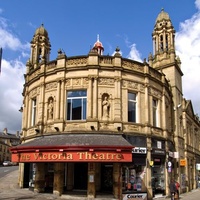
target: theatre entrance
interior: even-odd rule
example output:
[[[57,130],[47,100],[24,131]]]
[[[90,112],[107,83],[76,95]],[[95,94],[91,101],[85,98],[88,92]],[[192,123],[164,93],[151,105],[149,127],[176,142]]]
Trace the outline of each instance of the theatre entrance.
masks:
[[[88,170],[88,163],[74,163],[74,189],[77,190],[87,190],[87,186]]]
[[[102,176],[101,183],[101,190],[102,192],[111,193],[113,192],[113,165],[111,164],[102,164],[101,167],[101,178]]]

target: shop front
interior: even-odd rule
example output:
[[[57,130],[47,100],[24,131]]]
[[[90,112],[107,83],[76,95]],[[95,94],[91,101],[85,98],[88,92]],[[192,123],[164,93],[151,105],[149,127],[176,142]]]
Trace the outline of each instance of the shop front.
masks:
[[[71,135],[47,136],[37,138],[29,142],[24,143],[11,149],[12,153],[12,161],[20,163],[20,183],[21,187],[28,187],[36,192],[51,192],[56,195],[69,194],[77,194],[78,191],[84,196],[95,198],[99,194],[108,194],[113,195],[114,198],[118,199],[122,198],[121,178],[121,168],[123,163],[132,162],[132,145],[127,142],[121,135],[90,135],[75,134]]]
[[[136,199],[147,200],[146,176],[147,166],[146,159],[147,161],[147,156],[146,139],[145,137],[137,136],[130,136],[130,135],[125,138],[134,146],[132,150],[132,162],[130,163],[124,163],[122,166],[122,186],[123,200],[127,200],[131,199],[136,200]]]
[[[154,139],[152,139],[152,145],[151,160],[152,169],[151,180],[152,178],[151,182],[154,196],[157,195],[162,194],[160,195],[165,195],[166,191],[166,185],[165,181],[166,173],[165,167],[166,169],[166,156],[165,145],[165,141],[161,141]]]

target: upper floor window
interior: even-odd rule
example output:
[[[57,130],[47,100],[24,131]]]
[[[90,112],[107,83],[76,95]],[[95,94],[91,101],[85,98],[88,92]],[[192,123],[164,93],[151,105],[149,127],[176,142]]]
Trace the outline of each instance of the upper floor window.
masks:
[[[136,94],[134,93],[128,93],[128,122],[136,122]]]
[[[68,91],[67,96],[67,120],[85,120],[86,118],[86,114],[87,96],[87,91],[85,90],[81,90],[77,91]]]
[[[36,99],[32,99],[32,106],[31,119],[31,126],[34,126],[36,123],[36,111],[37,103]]]
[[[158,121],[157,116],[158,118],[158,112],[157,114],[158,110],[158,101],[155,99],[153,99],[152,104],[153,118],[153,126],[158,126]]]

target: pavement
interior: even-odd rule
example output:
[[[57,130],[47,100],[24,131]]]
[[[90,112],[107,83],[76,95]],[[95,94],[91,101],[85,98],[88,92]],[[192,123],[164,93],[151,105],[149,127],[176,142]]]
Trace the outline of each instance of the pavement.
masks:
[[[0,200],[62,200],[66,199],[71,200],[75,198],[69,196],[69,195],[56,196],[52,194],[46,193],[37,193],[32,191],[28,189],[23,189],[19,188],[17,181],[18,181],[18,170],[16,170],[8,174],[1,178],[0,179]],[[195,189],[190,192],[182,194],[180,194],[180,199],[183,200],[200,200],[200,189]],[[153,199],[156,200],[170,200],[170,198],[168,197],[157,197]],[[106,198],[107,200],[111,200],[113,198]],[[82,200],[84,199],[82,198],[81,198]]]

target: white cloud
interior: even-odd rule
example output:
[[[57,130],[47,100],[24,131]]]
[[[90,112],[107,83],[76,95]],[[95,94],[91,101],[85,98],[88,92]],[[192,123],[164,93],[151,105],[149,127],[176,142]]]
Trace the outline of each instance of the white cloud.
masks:
[[[2,68],[0,78],[0,94],[1,98],[0,99],[1,110],[0,119],[0,131],[7,127],[9,132],[14,133],[18,130],[20,131],[21,129],[21,113],[18,111],[21,106],[22,102],[22,93],[24,81],[23,76],[25,69],[25,67],[23,63],[17,60],[9,62],[5,60],[2,60]]]
[[[132,44],[131,46],[130,44],[130,49],[131,49],[129,54],[128,57],[130,59],[137,61],[142,62],[141,55],[137,49],[136,48],[136,44]]]
[[[127,36],[125,36],[124,39],[125,42],[127,47],[130,48],[130,51],[127,57],[130,59],[137,61],[142,62],[141,55],[139,51],[137,50],[136,45],[135,43],[131,44]]]
[[[200,46],[200,12],[196,12],[191,18],[184,21],[184,22],[180,23],[180,29],[181,30],[177,31],[175,42],[176,40],[176,50],[177,56],[178,54],[180,58],[182,63],[181,67],[184,74],[183,79],[183,93],[185,98],[188,99],[192,100],[192,101],[194,112],[199,114],[200,117],[200,95],[199,91],[200,81],[199,74],[200,76],[200,50],[199,52]],[[200,9],[200,0],[199,0],[195,2],[198,9]]]
[[[7,128],[9,133],[16,133],[17,129],[19,132],[21,129],[21,121],[22,117],[20,112],[18,111],[22,104],[22,95],[24,80],[25,65],[20,61],[20,57],[27,56],[26,52],[25,50],[29,48],[28,44],[22,44],[20,40],[16,36],[11,33],[13,32],[9,30],[7,20],[3,18],[0,18],[0,46],[3,47],[3,59],[4,57],[4,50],[17,51],[24,51],[18,57],[18,59],[10,60],[2,59],[0,79],[0,109],[1,107],[0,114],[0,131],[3,131],[4,128]]]
[[[0,17],[0,46],[3,48],[7,48],[15,51],[18,50],[28,49],[29,48],[28,44],[22,44],[20,40],[14,35],[14,33],[13,35],[11,29],[10,31],[8,27],[7,20],[4,18]]]
[[[200,0],[196,0],[195,3],[196,6],[199,11],[200,9]]]

